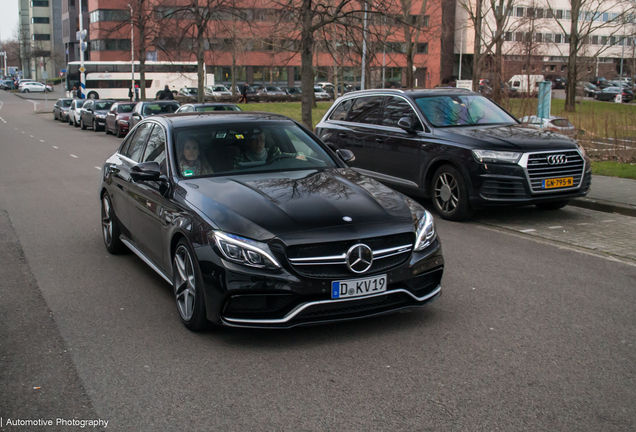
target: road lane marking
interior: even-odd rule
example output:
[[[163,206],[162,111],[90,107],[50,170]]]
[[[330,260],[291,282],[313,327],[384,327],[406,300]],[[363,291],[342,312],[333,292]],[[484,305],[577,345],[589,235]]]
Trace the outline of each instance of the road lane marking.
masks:
[[[70,156],[74,158],[78,158],[79,157],[73,154],[70,154]]]
[[[58,147],[56,146],[51,146],[55,149],[58,149]]]
[[[534,232],[537,230],[535,229],[528,229],[524,230],[520,230],[520,232],[526,233],[530,232]]]
[[[549,229],[556,229],[563,228],[563,226],[553,226],[549,227]]]
[[[32,135],[30,135],[30,137],[35,137]]]
[[[95,166],[96,169],[100,170],[102,169],[98,166]]]
[[[40,139],[40,142],[45,143],[43,142],[45,141]]]
[[[40,102],[36,102],[32,100],[26,100],[33,103],[34,105],[34,111],[36,111],[36,107],[39,103]]]
[[[20,132],[24,134],[26,132],[22,131]]]
[[[602,221],[602,223],[606,223],[615,222],[615,220],[606,220]]]

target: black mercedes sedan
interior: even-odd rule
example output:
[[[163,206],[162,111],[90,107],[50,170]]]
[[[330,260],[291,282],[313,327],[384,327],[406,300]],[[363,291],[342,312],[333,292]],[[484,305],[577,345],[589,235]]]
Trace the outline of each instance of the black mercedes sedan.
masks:
[[[241,327],[282,328],[372,316],[423,305],[440,295],[444,260],[432,215],[413,200],[347,167],[355,156],[348,150],[332,151],[300,124],[284,116],[250,112],[216,112],[210,113],[172,114],[144,119],[131,131],[116,152],[104,162],[100,190],[103,240],[108,251],[115,254],[129,248],[173,287],[176,306],[184,326],[196,332],[211,324]]]
[[[518,120],[486,97],[468,90],[453,88],[438,88],[426,90],[371,90],[348,93],[337,100],[316,127],[316,133],[332,150],[349,149],[356,153],[355,169],[403,192],[430,198],[436,211],[443,218],[456,221],[468,219],[474,210],[488,206],[533,205],[546,210],[555,210],[564,207],[570,200],[587,195],[591,182],[591,165],[583,148],[576,140],[548,130],[520,124]]]

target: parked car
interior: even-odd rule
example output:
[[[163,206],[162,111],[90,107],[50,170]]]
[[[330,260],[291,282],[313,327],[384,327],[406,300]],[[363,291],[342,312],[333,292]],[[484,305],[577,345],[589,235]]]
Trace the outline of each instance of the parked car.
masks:
[[[547,75],[546,77],[545,75],[545,80],[553,82],[552,83],[552,89],[564,89],[566,86],[567,82],[567,78],[557,75]]]
[[[5,90],[11,90],[15,88],[13,80],[8,79],[0,82],[0,88],[4,89]]]
[[[614,101],[617,95],[621,94],[623,102],[629,102],[633,100],[634,95],[632,91],[628,89],[624,88],[616,87],[606,87],[601,90],[596,91],[594,94],[594,99],[602,101]]]
[[[597,86],[591,83],[587,82],[580,82],[578,83],[577,84],[577,96],[594,97],[595,92],[600,89]]]
[[[43,84],[35,81],[27,81],[23,82],[19,85],[19,91],[23,93],[36,92],[53,92],[53,86]]]
[[[232,94],[231,90],[222,85],[217,85],[213,86],[205,86],[206,92],[206,96],[212,96],[215,100],[220,101],[228,101],[232,99]],[[237,95],[239,94],[241,93],[237,93]]]
[[[59,98],[55,103],[53,108],[54,120],[59,120],[63,122],[69,122],[69,109],[73,100],[72,98]]]
[[[465,220],[476,208],[501,205],[534,205],[543,209],[557,209],[566,205],[570,199],[587,195],[591,180],[591,166],[583,148],[573,139],[547,131],[521,125],[514,117],[483,96],[464,89],[441,88],[428,90],[375,90],[348,93],[335,102],[316,127],[316,134],[332,148],[353,150],[356,154],[356,167],[363,173],[405,192],[430,198],[442,219]]]
[[[257,90],[257,94],[260,96],[261,100],[268,101],[282,101],[289,100],[288,94],[284,90],[277,86],[266,85],[268,86],[261,86]]]
[[[289,97],[292,101],[297,101],[301,100],[302,96],[302,92],[300,88],[292,87],[287,87],[286,86],[285,91]]]
[[[300,124],[285,117],[268,113],[237,113],[173,115],[145,119],[133,129],[117,151],[103,163],[100,193],[103,241],[108,251],[115,254],[129,248],[173,287],[174,298],[181,321],[191,331],[201,330],[210,323],[235,327],[289,327],[372,316],[423,305],[440,295],[444,262],[432,215],[415,201],[347,167],[353,156],[347,149],[334,153]],[[237,163],[237,154],[248,148],[262,148],[270,157]]]
[[[608,81],[603,77],[591,77],[589,81],[600,89],[603,89],[612,85],[608,83]]]
[[[331,95],[323,90],[322,87],[316,86],[314,87],[315,97],[317,101],[327,101],[331,100]]]
[[[105,126],[105,119],[107,114],[111,107],[116,102],[113,100],[95,100],[89,99],[84,104],[80,112],[80,126],[83,131],[88,127],[90,127],[96,132]]]
[[[334,86],[332,83],[328,82],[319,82],[315,83],[314,87],[319,87],[325,92],[330,94],[330,96],[333,96],[334,92]]]
[[[106,134],[113,133],[118,138],[125,136],[129,130],[129,123],[131,115],[137,102],[115,102],[106,115],[104,129]]]
[[[191,100],[195,102],[198,100],[198,88],[196,87],[183,87],[178,91],[178,95],[187,97]]]
[[[179,108],[180,104],[175,101],[144,101],[142,102],[138,102],[133,111],[129,120],[129,128],[131,129],[142,120],[148,117],[158,115],[174,113]]]
[[[72,125],[76,127],[80,127],[80,121],[81,111],[84,104],[86,100],[82,99],[73,99],[73,100],[69,108],[69,125]]]
[[[180,106],[175,113],[199,112],[222,111],[242,111],[236,104],[230,103],[218,103],[203,103],[185,104]]]
[[[519,121],[523,124],[527,124],[535,126],[571,137],[575,137],[577,134],[576,128],[570,123],[568,119],[563,117],[551,116],[548,118],[541,118],[535,115],[522,117]]]

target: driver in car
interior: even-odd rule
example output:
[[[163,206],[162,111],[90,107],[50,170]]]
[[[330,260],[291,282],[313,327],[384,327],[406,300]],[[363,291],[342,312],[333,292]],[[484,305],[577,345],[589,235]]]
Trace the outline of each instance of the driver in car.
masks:
[[[266,162],[271,161],[278,156],[285,155],[289,157],[294,157],[300,160],[306,160],[303,153],[283,153],[276,145],[270,149],[265,148],[265,133],[257,133],[247,143],[244,149],[235,156],[234,161],[235,167],[239,167],[239,164],[247,162],[260,162],[258,161]]]

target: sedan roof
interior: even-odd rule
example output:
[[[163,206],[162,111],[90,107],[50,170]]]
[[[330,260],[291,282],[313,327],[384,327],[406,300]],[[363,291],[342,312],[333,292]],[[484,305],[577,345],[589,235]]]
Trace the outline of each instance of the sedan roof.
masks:
[[[277,121],[294,122],[286,116],[271,113],[259,112],[233,111],[213,111],[211,112],[203,112],[181,113],[169,114],[159,117],[171,123],[174,128],[181,128],[194,127],[215,124],[221,124],[231,122],[248,122]]]

